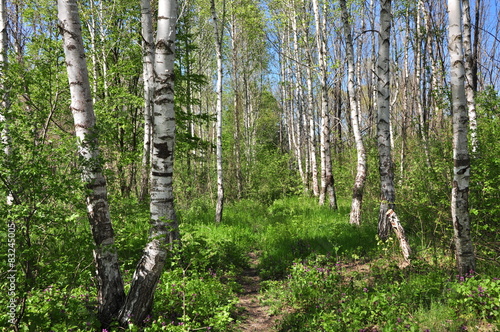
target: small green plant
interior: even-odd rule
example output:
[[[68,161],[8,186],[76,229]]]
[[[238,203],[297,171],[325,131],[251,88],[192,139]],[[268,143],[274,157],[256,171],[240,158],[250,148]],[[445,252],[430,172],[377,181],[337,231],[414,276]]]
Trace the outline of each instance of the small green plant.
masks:
[[[448,302],[451,307],[455,308],[458,316],[465,318],[471,318],[478,317],[491,322],[500,322],[500,279],[496,278],[487,278],[471,277],[466,279],[462,278],[456,283],[452,285],[448,294],[449,298]]]
[[[205,328],[217,331],[226,331],[234,319],[233,315],[236,311],[236,306],[237,300],[230,286],[221,282],[220,278],[214,273],[190,273],[180,267],[165,273],[158,288],[155,305],[155,314],[158,316],[145,323],[149,323],[164,326],[170,326],[166,330],[173,331],[201,329]],[[151,324],[149,328],[154,328]]]

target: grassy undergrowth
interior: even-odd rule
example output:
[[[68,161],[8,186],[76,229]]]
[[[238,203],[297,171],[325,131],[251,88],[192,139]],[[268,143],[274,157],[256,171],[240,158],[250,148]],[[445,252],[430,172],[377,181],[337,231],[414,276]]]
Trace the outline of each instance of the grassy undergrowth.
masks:
[[[416,253],[411,266],[404,269],[399,268],[400,253],[394,239],[383,243],[376,239],[376,221],[357,227],[348,224],[348,202],[341,202],[338,212],[318,206],[315,199],[301,197],[276,200],[269,206],[254,201],[244,200],[226,205],[223,223],[213,223],[214,213],[210,203],[199,199],[187,210],[179,211],[183,244],[182,249],[172,255],[157,290],[153,315],[147,321],[145,331],[237,331],[238,310],[236,306],[239,286],[235,279],[248,265],[248,252],[258,252],[260,257],[260,271],[263,282],[261,301],[281,316],[278,331],[495,331],[500,329],[500,282],[497,278],[499,270],[480,262],[477,273],[464,280],[456,280],[453,261],[431,248],[413,248]],[[90,257],[83,259],[67,251],[65,269],[79,272],[78,282],[66,284],[57,281],[57,275],[46,276],[43,283],[32,289],[27,297],[22,331],[95,331],[98,325],[95,315],[95,286],[91,278],[93,268]],[[130,282],[134,267],[146,241],[148,210],[132,202],[115,202],[114,218],[125,281]],[[79,226],[75,230],[81,230],[80,238],[89,231]],[[84,218],[74,218],[72,222],[85,223]],[[6,326],[6,316],[3,312],[1,325]],[[2,296],[1,305],[7,305]],[[141,329],[131,326],[132,331]]]

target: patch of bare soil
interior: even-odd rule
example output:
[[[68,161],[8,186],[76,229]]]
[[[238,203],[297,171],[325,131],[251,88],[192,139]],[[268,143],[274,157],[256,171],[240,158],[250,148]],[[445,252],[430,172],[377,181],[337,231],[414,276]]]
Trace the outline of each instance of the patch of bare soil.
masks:
[[[275,324],[278,319],[278,316],[272,315],[269,314],[269,307],[261,304],[258,297],[259,295],[260,285],[261,279],[258,272],[259,257],[257,253],[252,252],[249,253],[250,259],[250,267],[242,273],[238,280],[242,287],[242,290],[239,295],[239,301],[238,306],[241,311],[241,322],[237,328],[238,331],[247,332],[258,332],[272,331]]]

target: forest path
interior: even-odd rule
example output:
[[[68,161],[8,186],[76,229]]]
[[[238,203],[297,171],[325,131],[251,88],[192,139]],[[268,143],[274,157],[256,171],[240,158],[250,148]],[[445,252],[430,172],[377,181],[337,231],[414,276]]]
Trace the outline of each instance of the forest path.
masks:
[[[259,254],[255,252],[249,252],[250,262],[250,267],[243,271],[242,275],[238,278],[238,282],[242,285],[242,290],[239,295],[239,301],[238,306],[241,310],[243,317],[242,321],[238,326],[238,331],[247,332],[258,332],[272,331],[275,324],[279,317],[269,314],[269,307],[261,304],[259,298],[258,299],[261,279],[258,272],[259,259]]]

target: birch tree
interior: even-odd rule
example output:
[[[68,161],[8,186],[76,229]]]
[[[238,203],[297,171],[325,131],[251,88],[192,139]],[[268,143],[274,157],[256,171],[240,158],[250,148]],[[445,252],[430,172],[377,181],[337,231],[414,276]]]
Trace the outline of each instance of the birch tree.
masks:
[[[219,24],[218,16],[216,12],[215,0],[211,0],[211,9],[215,38],[215,43],[217,62],[217,75],[216,92],[217,96],[216,113],[216,154],[217,176],[217,197],[215,221],[220,222],[222,221],[224,198],[223,168],[222,161],[222,95],[223,65],[222,42],[223,44],[223,29],[224,19]],[[223,16],[224,18],[225,7],[225,0],[223,0]]]
[[[395,194],[393,166],[391,154],[390,135],[390,71],[389,67],[390,57],[390,35],[392,15],[391,12],[391,0],[381,0],[379,44],[379,50],[377,63],[378,89],[378,93],[377,104],[378,108],[377,137],[379,156],[379,170],[381,182],[381,190],[378,231],[379,237],[383,239],[387,238],[390,231],[390,224],[386,216],[388,209],[394,210]]]
[[[150,202],[151,224],[149,242],[146,247],[134,273],[130,290],[123,308],[120,312],[119,322],[124,326],[129,320],[142,325],[145,318],[151,313],[153,302],[153,296],[164,266],[168,251],[179,238],[178,225],[175,209],[172,183],[173,173],[175,130],[174,89],[174,70],[177,11],[177,2],[173,0],[161,0],[158,4],[158,20],[154,62],[155,84],[153,119],[152,152]]]
[[[326,44],[324,34],[325,30],[321,20],[320,15],[318,0],[313,0],[313,7],[315,20],[319,68],[320,74],[321,96],[321,121],[320,144],[321,172],[321,184],[319,201],[320,205],[323,205],[328,194],[330,207],[337,209],[337,204],[335,196],[334,185],[334,181],[332,171],[330,148],[330,130],[328,94],[327,77]]]
[[[65,58],[71,97],[71,103],[70,107],[73,115],[75,131],[78,142],[78,150],[82,172],[82,179],[88,190],[86,199],[87,203],[88,217],[95,243],[94,254],[98,293],[98,317],[104,327],[108,326],[117,314],[125,299],[123,284],[118,262],[117,250],[114,246],[114,233],[110,218],[106,180],[102,173],[97,137],[98,133],[96,129],[94,112],[82,38],[80,20],[76,0],[58,0],[58,14],[59,26],[63,36]]]
[[[350,217],[350,224],[361,224],[361,211],[364,187],[366,176],[366,157],[365,150],[361,135],[359,124],[359,119],[357,93],[355,84],[356,80],[355,76],[354,49],[352,39],[351,29],[349,21],[349,14],[347,9],[346,0],[341,0],[340,4],[342,12],[342,18],[346,44],[346,49],[348,68],[348,86],[350,113],[351,124],[356,144],[357,156],[357,172],[353,189]]]
[[[150,160],[151,152],[152,120],[152,113],[154,93],[154,47],[153,30],[151,6],[151,0],[141,0],[141,20],[143,52],[143,70],[144,92],[144,134],[143,147],[141,185],[140,199],[145,200],[148,191],[149,183]]]
[[[476,116],[475,93],[475,82],[474,63],[477,59],[475,59],[473,54],[471,36],[472,36],[471,29],[471,25],[470,5],[469,0],[462,0],[463,16],[462,14],[463,26],[463,34],[464,66],[466,78],[465,83],[465,87],[468,112],[470,129],[471,143],[472,152],[475,153],[477,150],[477,123]],[[480,6],[480,1],[477,1],[476,6]],[[477,26],[475,30],[478,30]]]
[[[0,142],[3,146],[3,151],[6,158],[9,159],[11,154],[11,146],[9,130],[9,122],[7,113],[10,107],[9,94],[5,85],[6,76],[8,67],[8,46],[9,44],[7,28],[8,30],[8,24],[6,0],[0,0],[0,126],[2,126],[0,137]],[[16,201],[15,194],[11,180],[8,178],[3,180],[8,188],[6,200],[7,205],[11,205]]]
[[[468,202],[470,167],[470,162],[468,148],[468,125],[467,102],[465,90],[465,76],[462,27],[462,13],[461,0],[448,0],[449,22],[448,40],[451,67],[450,69],[451,91],[453,118],[453,158],[454,166],[451,204],[452,220],[454,232],[455,251],[458,273],[463,276],[475,270],[475,258],[473,245],[470,233],[470,218],[468,208]]]

